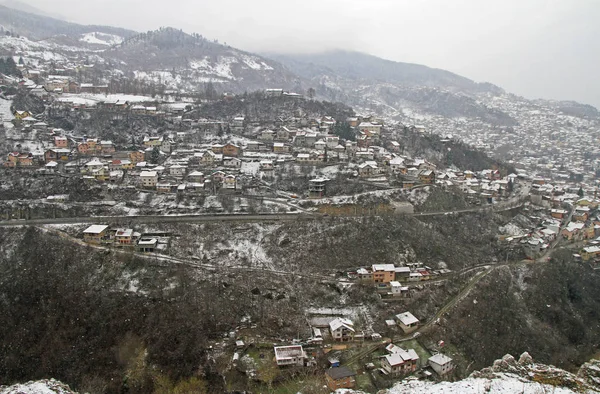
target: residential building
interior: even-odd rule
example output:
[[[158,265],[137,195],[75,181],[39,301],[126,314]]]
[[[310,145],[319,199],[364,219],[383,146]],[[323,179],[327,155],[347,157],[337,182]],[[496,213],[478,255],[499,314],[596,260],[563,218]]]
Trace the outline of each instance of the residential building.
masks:
[[[438,375],[442,376],[454,370],[454,364],[452,359],[444,354],[438,353],[428,359],[428,364]]]
[[[409,311],[396,315],[396,318],[402,330],[406,333],[410,333],[416,330],[419,324],[419,320],[411,313]]]
[[[136,164],[145,160],[145,152],[142,150],[136,150],[138,151],[133,151],[129,153],[129,159],[132,163]]]
[[[395,376],[406,375],[415,372],[418,365],[419,357],[417,353],[413,349],[405,350],[397,347],[396,352],[387,355],[382,358],[381,365],[384,371],[390,375]]]
[[[306,353],[301,345],[293,345],[291,346],[275,346],[274,349],[276,362],[278,366],[304,366],[308,357]]]
[[[142,171],[140,174],[140,178],[142,186],[142,187],[147,188],[154,188],[157,186],[158,180],[158,173],[155,171]]]
[[[600,256],[600,247],[598,246],[588,246],[590,247],[583,248],[580,253],[582,260],[588,262],[586,261],[594,260]]]
[[[373,280],[376,283],[388,283],[395,280],[395,266],[392,264],[372,264]]]
[[[170,166],[169,171],[170,175],[176,177],[182,177],[184,176],[186,171],[186,167],[178,164],[177,164]]]
[[[321,198],[325,196],[326,192],[326,182],[329,180],[326,178],[320,177],[309,180],[309,198]]]
[[[107,234],[109,226],[105,225],[92,225],[87,228],[83,233],[84,241],[89,243],[98,245],[102,243]]]
[[[115,235],[115,244],[120,245],[131,245],[133,241],[133,229],[117,229]]]
[[[330,390],[335,391],[339,389],[351,389],[355,387],[356,383],[355,379],[356,373],[350,369],[344,366],[338,366],[340,367],[331,368],[327,370],[325,374],[326,380],[327,385]]]
[[[235,190],[237,187],[237,179],[235,175],[227,174],[223,179],[223,187],[224,189]]]
[[[7,157],[7,161],[3,164],[7,167],[29,167],[33,166],[33,157],[32,153],[10,152]]]
[[[57,148],[68,148],[68,141],[67,137],[63,136],[55,136],[54,139],[54,143]]]
[[[155,238],[141,238],[138,242],[137,246],[137,250],[140,252],[145,253],[150,253],[154,252],[157,246],[158,242],[159,241]]]
[[[187,179],[191,182],[200,183],[204,182],[204,175],[202,172],[198,171],[194,171],[189,174],[188,175]]]
[[[275,142],[273,145],[273,152],[281,154],[282,153],[289,153],[291,149],[289,145],[285,143],[281,142]]]
[[[354,338],[355,330],[352,321],[348,319],[342,318],[336,318],[329,323],[330,332],[332,337],[336,341],[350,341]]]
[[[227,143],[223,148],[222,152],[223,156],[236,157],[238,157],[242,155],[242,151],[240,147],[237,145],[231,143]]]
[[[48,149],[44,154],[44,158],[46,162],[53,161],[69,161],[71,155],[71,151],[69,149],[61,148],[51,148],[53,149]]]

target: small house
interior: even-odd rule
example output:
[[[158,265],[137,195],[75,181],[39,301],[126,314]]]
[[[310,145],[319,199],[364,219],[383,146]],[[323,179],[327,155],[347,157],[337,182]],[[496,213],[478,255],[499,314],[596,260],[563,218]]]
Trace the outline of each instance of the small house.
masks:
[[[329,323],[330,332],[332,337],[336,341],[350,341],[354,338],[355,330],[352,321],[348,319],[342,318],[336,318]]]
[[[393,376],[406,375],[415,371],[418,365],[419,357],[417,353],[413,349],[405,350],[397,347],[398,350],[395,353],[389,354],[383,357],[381,363],[382,369],[388,374]]]
[[[445,375],[453,370],[454,368],[453,360],[449,357],[443,354],[439,353],[429,358],[428,363],[431,368],[439,375],[441,376]]]
[[[137,249],[139,252],[146,253],[150,253],[154,252],[157,246],[158,242],[159,241],[155,238],[141,238],[138,242]]]
[[[99,245],[105,237],[107,233],[109,226],[105,225],[92,225],[87,228],[83,233],[84,241],[88,243],[93,244]]]
[[[293,345],[291,346],[274,346],[275,358],[276,362],[278,366],[304,366],[308,356],[301,345]]]
[[[356,383],[355,379],[356,373],[350,369],[344,366],[338,366],[340,367],[331,368],[327,370],[325,374],[327,385],[330,390],[335,391],[339,389],[351,389],[355,387]]]
[[[415,331],[419,325],[419,321],[411,312],[405,312],[397,315],[396,314],[396,318],[399,323],[399,325],[405,333],[409,333]]]

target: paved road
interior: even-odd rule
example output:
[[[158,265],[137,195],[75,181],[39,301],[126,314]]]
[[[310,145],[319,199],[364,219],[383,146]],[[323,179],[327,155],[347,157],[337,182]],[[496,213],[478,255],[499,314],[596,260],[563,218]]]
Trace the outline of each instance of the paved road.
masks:
[[[63,218],[52,218],[21,220],[6,220],[0,221],[0,226],[12,226],[33,225],[56,224],[99,223],[129,223],[133,224],[140,223],[191,223],[214,222],[247,222],[280,221],[308,220],[322,218],[325,216],[317,213],[300,212],[302,213],[272,214],[226,214],[204,215],[180,215],[176,216],[164,215],[122,216],[69,217]],[[480,212],[492,210],[498,212],[509,210],[521,206],[524,202],[516,203],[512,202],[509,204],[500,204],[470,209],[447,211],[415,213],[410,215],[417,217],[451,215],[463,213]],[[352,216],[342,216],[345,217],[354,217]]]
[[[53,218],[22,220],[10,220],[0,221],[0,226],[42,225],[49,224],[66,224],[89,223],[186,223],[209,222],[229,222],[233,221],[246,222],[275,221],[290,221],[320,217],[316,215],[298,214],[223,214],[221,215],[183,215],[179,216],[157,215],[133,216],[108,216],[86,217]]]

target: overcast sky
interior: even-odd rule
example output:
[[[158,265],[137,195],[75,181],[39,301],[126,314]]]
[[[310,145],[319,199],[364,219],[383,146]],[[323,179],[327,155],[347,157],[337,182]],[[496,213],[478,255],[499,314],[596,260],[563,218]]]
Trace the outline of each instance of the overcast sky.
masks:
[[[600,58],[600,0],[295,0],[21,0],[42,10],[62,15],[70,21],[87,24],[104,24],[144,31],[168,25],[201,34],[247,51],[312,52],[330,49],[345,49],[361,51],[392,60],[416,63],[449,70],[478,81],[489,81],[511,92],[533,98],[573,99],[600,107],[600,78],[597,70]]]

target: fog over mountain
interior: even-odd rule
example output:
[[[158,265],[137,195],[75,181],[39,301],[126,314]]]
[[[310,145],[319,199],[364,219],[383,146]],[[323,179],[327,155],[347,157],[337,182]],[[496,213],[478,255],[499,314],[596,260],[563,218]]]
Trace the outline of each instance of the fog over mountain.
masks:
[[[531,0],[524,2],[515,0],[484,2],[469,0],[450,2],[439,0],[414,1],[308,0],[296,5],[274,0],[245,1],[227,0],[216,2],[181,0],[176,2],[121,0],[23,0],[28,4],[50,14],[61,14],[73,22],[117,26],[143,31],[165,26],[175,26],[189,32],[196,32],[242,49],[255,52],[302,53],[339,49],[360,51],[396,61],[422,64],[451,71],[479,82],[491,82],[509,91],[531,98],[547,98],[579,101],[600,107],[600,81],[593,69],[600,59],[600,28],[595,22],[600,15],[600,3],[594,0],[560,1]]]

